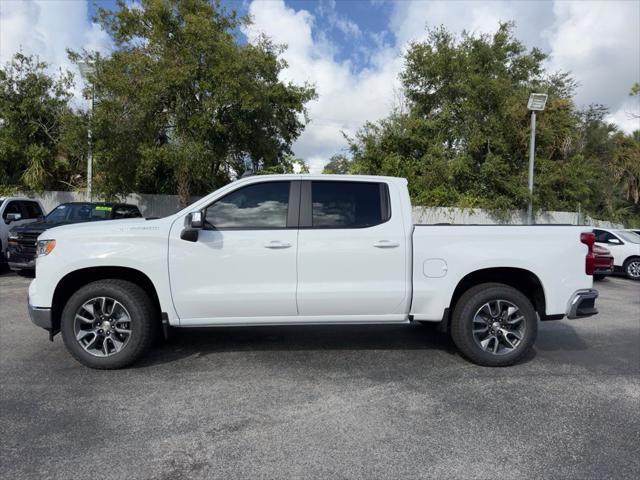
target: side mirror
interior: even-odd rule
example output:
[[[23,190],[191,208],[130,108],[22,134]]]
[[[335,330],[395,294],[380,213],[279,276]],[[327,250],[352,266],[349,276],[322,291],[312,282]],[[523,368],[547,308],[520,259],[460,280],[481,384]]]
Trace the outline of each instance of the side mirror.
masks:
[[[181,233],[180,237],[184,240],[194,242],[198,241],[199,232],[203,227],[203,216],[202,211],[194,211],[187,215],[184,222],[184,228]]]
[[[8,224],[12,223],[12,222],[21,220],[22,217],[21,214],[17,213],[10,213],[6,215],[5,223]]]
[[[622,241],[616,238],[612,238],[608,240],[609,245],[610,244],[617,245],[622,245]]]
[[[190,228],[196,230],[202,229],[204,224],[202,211],[196,211],[191,213],[191,214],[187,216],[190,222]]]

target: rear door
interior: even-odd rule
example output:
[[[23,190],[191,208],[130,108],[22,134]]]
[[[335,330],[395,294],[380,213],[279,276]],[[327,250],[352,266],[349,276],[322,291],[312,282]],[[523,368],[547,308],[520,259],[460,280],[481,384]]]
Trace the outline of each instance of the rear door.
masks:
[[[407,289],[407,248],[404,236],[402,214],[391,210],[389,187],[386,183],[363,181],[335,181],[315,180],[303,182],[300,211],[300,228],[298,236],[298,286],[297,299],[299,314],[305,317],[323,317],[320,321],[390,321],[403,319]]]

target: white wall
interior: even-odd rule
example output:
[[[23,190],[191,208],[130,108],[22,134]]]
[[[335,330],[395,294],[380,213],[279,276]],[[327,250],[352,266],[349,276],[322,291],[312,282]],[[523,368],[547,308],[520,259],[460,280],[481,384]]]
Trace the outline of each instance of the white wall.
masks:
[[[424,224],[449,223],[454,224],[527,224],[526,211],[513,211],[504,216],[498,216],[492,211],[481,209],[464,209],[452,207],[423,207],[415,206],[413,210],[413,218],[415,223]],[[549,211],[539,213],[536,218],[535,224],[556,224],[589,225],[598,226],[606,228],[624,228],[623,224],[616,224],[611,222],[594,219],[576,212]]]

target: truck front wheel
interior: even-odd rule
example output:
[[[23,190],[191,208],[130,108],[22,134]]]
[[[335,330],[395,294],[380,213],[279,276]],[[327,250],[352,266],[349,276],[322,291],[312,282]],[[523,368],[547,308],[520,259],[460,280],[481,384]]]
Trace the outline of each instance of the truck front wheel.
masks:
[[[506,366],[514,364],[522,358],[534,344],[537,334],[537,315],[529,299],[517,289],[498,283],[484,283],[471,288],[462,295],[455,306],[451,322],[451,334],[454,342],[462,354],[474,363],[485,366]]]
[[[154,310],[152,303],[144,290],[134,283],[117,279],[106,279],[90,283],[81,288],[70,297],[63,310],[61,320],[61,334],[66,347],[73,357],[85,366],[100,369],[115,369],[128,366],[142,356],[152,342],[155,331]]]

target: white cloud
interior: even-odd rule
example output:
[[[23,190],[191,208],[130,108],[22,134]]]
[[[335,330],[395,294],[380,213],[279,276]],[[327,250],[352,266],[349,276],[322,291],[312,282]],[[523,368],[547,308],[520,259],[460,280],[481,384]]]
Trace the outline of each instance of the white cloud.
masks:
[[[607,120],[619,126],[625,132],[630,133],[636,130],[640,130],[640,98],[636,97],[634,98],[630,98],[622,104],[620,108],[612,112],[607,118]]]
[[[318,13],[327,18],[329,25],[339,31],[344,35],[348,37],[360,37],[362,33],[359,26],[354,22],[343,16],[338,14],[336,10],[336,0],[329,0],[327,1],[321,1],[318,5]]]
[[[335,46],[329,44],[325,35],[315,39],[312,33],[315,17],[305,10],[296,11],[286,6],[283,0],[266,2],[254,1],[248,9],[255,23],[244,30],[250,42],[255,41],[261,33],[265,33],[277,43],[289,45],[283,56],[290,66],[282,73],[282,79],[298,83],[309,82],[315,85],[319,98],[308,105],[311,122],[294,146],[295,153],[307,161],[313,171],[319,171],[331,155],[346,147],[342,132],[352,135],[364,122],[381,118],[387,114],[392,106],[394,91],[402,60],[396,55],[389,55],[387,49],[378,51],[371,68],[355,72],[350,61],[337,61],[334,57]]]
[[[49,64],[50,71],[55,72],[60,68],[72,71],[76,76],[76,95],[80,97],[80,82],[77,69],[67,58],[66,48],[105,51],[109,45],[108,35],[97,25],[90,22],[88,18],[88,4],[82,1],[64,0],[0,0],[0,63],[4,64],[20,49],[26,54],[33,54]]]
[[[581,2],[563,2],[559,1],[554,4],[555,21],[543,35],[549,39],[551,51],[549,65],[551,69],[568,70],[580,83],[575,100],[579,106],[592,103],[599,103],[609,106],[612,111],[611,119],[627,132],[638,127],[638,123],[631,120],[626,112],[638,111],[638,103],[627,96],[632,84],[640,79],[640,2],[633,1]]]

